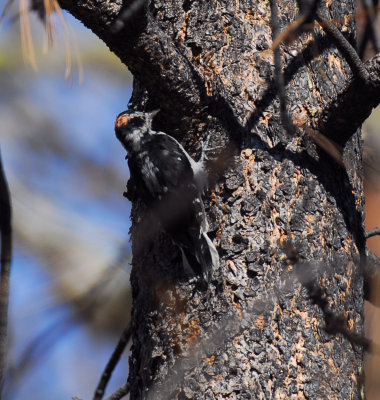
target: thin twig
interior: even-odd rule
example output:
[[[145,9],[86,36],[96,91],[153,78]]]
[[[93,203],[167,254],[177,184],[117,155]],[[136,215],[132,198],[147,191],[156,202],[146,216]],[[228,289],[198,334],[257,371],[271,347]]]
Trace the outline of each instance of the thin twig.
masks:
[[[380,235],[380,228],[375,228],[365,233],[365,238],[368,239],[374,236],[379,235]]]
[[[54,346],[58,340],[59,340],[73,328],[75,321],[83,319],[90,318],[99,305],[105,303],[105,298],[104,289],[114,277],[114,272],[118,268],[116,264],[114,267],[110,267],[105,270],[101,278],[83,294],[75,296],[66,302],[51,308],[51,312],[58,314],[61,306],[66,307],[72,311],[66,316],[59,317],[35,335],[30,341],[18,359],[8,370],[6,376],[8,390],[13,387],[16,387],[23,378],[23,375],[27,369],[32,369],[36,363],[40,361],[42,356],[46,355],[50,348]],[[115,262],[119,264],[120,260]]]
[[[281,120],[284,127],[288,133],[293,135],[295,132],[295,128],[290,120],[287,109],[287,104],[285,88],[284,77],[282,72],[281,51],[280,46],[276,46],[273,51],[274,51],[274,58],[275,78],[280,104],[280,110]],[[277,4],[276,0],[270,0],[271,16],[271,20],[272,38],[274,42],[279,33],[279,25],[277,8]]]
[[[326,292],[318,283],[321,271],[317,271],[321,266],[311,261],[302,260],[296,248],[292,242],[288,241],[285,249],[287,253],[289,263],[294,265],[296,275],[301,284],[306,288],[310,300],[320,308],[324,316],[325,326],[325,331],[330,334],[342,334],[353,345],[360,345],[365,351],[369,351],[375,354],[380,354],[380,346],[367,338],[363,335],[347,328],[347,317],[343,314],[336,313],[330,306]]]
[[[380,53],[380,40],[379,35],[376,28],[376,12],[375,14],[376,7],[374,5],[372,0],[362,0],[363,7],[367,15],[367,19],[363,39],[359,47],[359,55],[361,59],[367,46],[369,39],[372,41],[373,47],[375,54]]]
[[[298,18],[283,29],[281,33],[279,33],[273,41],[272,46],[272,50],[279,46],[282,41],[289,43],[293,41],[302,33],[313,29],[315,25],[314,20],[315,14],[319,4],[320,0],[313,0],[311,3],[309,2],[298,1],[298,5],[300,9],[300,14]]]
[[[130,391],[130,385],[128,381],[127,382],[117,389],[113,394],[106,399],[107,400],[118,400],[127,395]]]
[[[323,29],[328,35],[347,61],[352,71],[355,76],[355,78],[359,79],[365,83],[367,83],[369,79],[369,75],[363,63],[360,58],[355,49],[349,42],[337,27],[336,27],[332,21],[326,21],[326,20],[321,10],[316,13],[316,19]]]
[[[366,261],[363,266],[362,271],[364,283],[364,299],[368,301],[376,307],[380,308],[380,297],[376,295],[379,287],[380,289],[380,259],[372,252],[367,248],[366,251]]]
[[[307,134],[313,139],[315,143],[327,153],[336,161],[342,166],[344,166],[343,151],[342,147],[335,143],[324,135],[320,133],[320,132],[306,126],[305,125],[304,129]]]
[[[11,215],[11,204],[8,186],[2,164],[1,154],[0,157],[0,219],[1,241],[1,261],[0,284],[0,400],[6,366],[7,344],[8,318],[9,289],[12,253],[12,238]]]
[[[129,323],[122,333],[122,334],[116,347],[103,372],[100,380],[95,392],[93,400],[102,400],[107,385],[111,377],[112,373],[116,366],[127,344],[130,339],[132,330],[131,328],[131,324]]]
[[[147,0],[135,0],[134,2],[130,3],[125,7],[127,8],[122,9],[119,15],[116,19],[111,26],[111,31],[114,35],[115,34],[121,31],[124,27],[127,21],[138,11],[144,6]]]

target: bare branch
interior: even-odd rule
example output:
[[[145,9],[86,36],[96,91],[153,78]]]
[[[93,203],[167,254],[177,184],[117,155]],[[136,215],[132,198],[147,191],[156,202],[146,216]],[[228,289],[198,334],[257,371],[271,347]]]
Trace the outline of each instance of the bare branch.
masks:
[[[280,46],[276,46],[274,49],[274,57],[275,77],[280,103],[280,111],[282,123],[288,134],[295,135],[295,128],[290,120],[289,115],[287,109],[287,103],[285,89],[284,77],[282,72],[281,51]],[[277,8],[277,4],[276,0],[270,0],[271,16],[271,21],[272,35],[273,41],[278,36],[279,32],[279,25]]]
[[[111,28],[111,29],[113,33],[117,33],[121,31],[124,27],[131,17],[143,7],[147,1],[148,0],[136,0],[131,3],[132,4],[128,3],[126,7],[122,9],[118,17],[114,22]]]
[[[375,1],[375,5],[373,0],[362,0],[363,7],[367,14],[367,18],[365,30],[362,41],[359,46],[359,54],[360,58],[363,58],[365,50],[370,39],[372,42],[374,51],[376,54],[380,52],[380,40],[379,35],[377,31],[376,24],[376,14],[374,11],[376,10],[377,0]]]
[[[356,79],[355,73],[343,92],[338,95],[331,103],[330,107],[323,112],[319,122],[319,130],[328,137],[332,137],[339,145],[343,145],[362,124],[368,118],[372,111],[380,102],[380,53],[363,64],[366,71],[366,81],[363,82],[361,78]]]
[[[367,253],[366,262],[363,268],[364,288],[364,296],[367,301],[371,302],[374,306],[380,307],[380,305],[378,302],[377,296],[373,296],[373,290],[380,287],[380,260],[377,256],[367,249]]]
[[[100,400],[103,398],[104,392],[114,370],[127,344],[130,339],[132,331],[131,324],[129,323],[122,333],[118,343],[102,374],[100,381],[96,389],[93,400]]]
[[[332,21],[327,21],[321,10],[316,13],[316,20],[320,23],[324,30],[329,36],[333,42],[340,51],[347,61],[351,68],[354,74],[355,78],[363,82],[367,82],[369,78],[368,73],[366,69],[359,56],[354,48],[335,25]]]
[[[319,276],[323,270],[317,262],[305,260],[302,259],[294,245],[289,241],[286,245],[286,249],[288,253],[288,261],[294,265],[296,275],[301,284],[307,289],[310,300],[319,307],[323,313],[325,322],[325,332],[332,334],[341,334],[350,341],[352,345],[357,345],[362,346],[364,350],[379,353],[379,347],[363,335],[355,332],[347,327],[347,319],[345,315],[338,313],[331,308],[325,290],[319,285],[318,280]]]
[[[313,29],[315,25],[314,20],[315,14],[319,4],[320,0],[304,1],[299,0],[298,3],[300,10],[300,15],[295,21],[290,24],[280,33],[276,37],[273,41],[272,48],[275,49],[283,41],[287,43],[293,41],[302,33]]]
[[[365,236],[367,240],[368,239],[374,236],[379,235],[380,235],[380,228],[375,228],[367,232],[366,232]]]
[[[130,386],[129,382],[127,382],[124,384],[105,400],[118,400],[125,396],[129,393],[130,389]]]
[[[3,383],[6,365],[7,345],[8,317],[9,290],[12,254],[12,239],[11,216],[11,204],[8,186],[2,164],[1,155],[0,156],[0,207],[1,211],[0,216],[1,244],[1,261],[0,284],[0,399]]]

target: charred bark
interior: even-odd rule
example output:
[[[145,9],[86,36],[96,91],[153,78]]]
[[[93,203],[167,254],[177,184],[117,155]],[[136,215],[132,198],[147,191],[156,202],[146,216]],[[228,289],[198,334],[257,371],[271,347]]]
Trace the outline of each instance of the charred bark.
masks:
[[[365,259],[360,125],[366,112],[348,114],[356,122],[348,134],[334,136],[333,123],[348,118],[344,102],[352,99],[348,88],[355,78],[349,63],[320,24],[280,46],[287,107],[290,120],[298,133],[292,135],[284,129],[280,114],[277,83],[274,73],[270,6],[265,1],[147,1],[142,3],[116,33],[112,27],[119,14],[133,2],[92,0],[82,1],[61,0],[60,4],[96,33],[134,74],[135,83],[131,107],[143,110],[161,109],[155,120],[156,127],[180,140],[196,159],[201,141],[211,136],[210,145],[220,145],[234,150],[227,164],[223,163],[218,181],[205,196],[211,229],[221,260],[207,289],[190,281],[182,269],[180,253],[163,234],[137,258],[135,250],[144,233],[136,228],[145,211],[138,199],[134,199],[132,215],[132,242],[135,253],[131,278],[134,301],[132,317],[133,340],[129,380],[132,399],[212,399],[216,398],[263,399],[276,398],[361,399],[363,346],[351,338],[361,336],[363,325],[363,286],[362,269]],[[355,2],[344,0],[320,5],[327,17],[335,20],[338,29],[349,43],[355,44]],[[305,125],[320,130],[344,148],[343,166],[322,151],[302,129]],[[279,30],[283,30],[299,17],[296,2],[284,0],[278,3]],[[370,110],[376,102],[371,94]]]

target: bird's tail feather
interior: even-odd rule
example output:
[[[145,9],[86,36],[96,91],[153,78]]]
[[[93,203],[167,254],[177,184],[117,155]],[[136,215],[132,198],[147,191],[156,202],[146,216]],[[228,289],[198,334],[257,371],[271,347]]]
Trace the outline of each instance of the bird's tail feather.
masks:
[[[183,240],[181,244],[177,243],[181,249],[184,267],[186,268],[190,268],[192,272],[201,277],[207,282],[209,281],[212,270],[216,269],[219,264],[219,258],[218,253],[213,243],[206,233],[202,231],[200,231],[196,238],[188,238],[187,244],[191,243],[191,245],[184,245]]]

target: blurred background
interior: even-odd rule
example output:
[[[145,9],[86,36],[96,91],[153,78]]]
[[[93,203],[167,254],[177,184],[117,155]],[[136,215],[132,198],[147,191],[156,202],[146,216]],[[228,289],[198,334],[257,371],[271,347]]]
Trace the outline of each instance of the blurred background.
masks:
[[[67,13],[62,13],[67,26],[62,28],[62,21],[56,16],[57,28],[52,48],[46,53],[45,27],[35,13],[28,13],[35,51],[33,56],[25,32],[20,32],[19,0],[12,5],[2,23],[0,34],[0,125],[1,151],[13,201],[13,225],[15,236],[14,258],[11,278],[9,371],[6,377],[4,399],[69,399],[75,395],[84,399],[91,398],[103,369],[119,338],[130,313],[129,267],[130,250],[128,237],[130,205],[122,196],[128,176],[125,153],[115,136],[113,127],[116,115],[127,108],[131,92],[131,74],[97,37]],[[108,394],[123,383],[127,374],[127,357],[123,357],[114,373],[108,389]],[[5,1],[0,0],[0,10],[4,9]]]
[[[113,127],[116,115],[127,108],[131,92],[132,79],[126,68],[97,37],[67,13],[63,12],[64,24],[58,14],[56,36],[48,52],[44,27],[36,13],[30,13],[30,33],[27,28],[20,29],[19,5],[26,4],[26,0],[18,0],[13,2],[1,24],[0,37],[0,123],[1,153],[12,196],[15,245],[11,280],[9,369],[6,379],[4,399],[15,400],[31,398],[63,400],[76,396],[85,399],[91,398],[104,367],[118,340],[130,313],[131,300],[128,264],[131,258],[128,238],[130,205],[122,196],[128,176],[125,152],[115,138]],[[376,110],[365,126],[366,156],[370,161],[366,170],[367,230],[380,225],[380,181],[379,177],[380,131],[380,110]],[[367,363],[368,400],[378,400],[380,357],[371,357]],[[106,391],[108,395],[124,382],[127,372],[127,356],[123,356]],[[367,334],[376,340],[380,331],[378,310],[367,305]],[[380,257],[380,236],[369,240],[368,244]],[[0,10],[4,9],[6,1],[0,0]],[[31,32],[34,41],[27,40]]]

